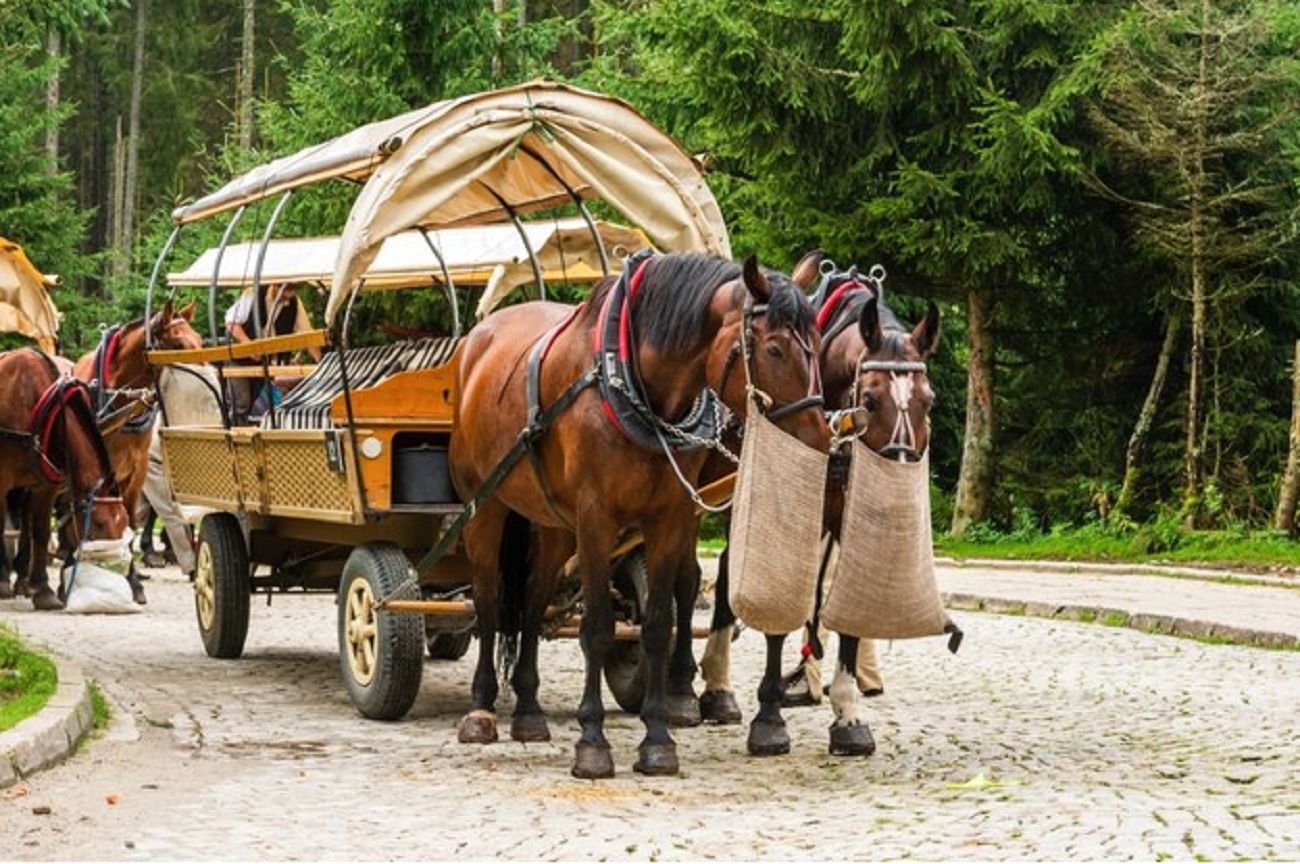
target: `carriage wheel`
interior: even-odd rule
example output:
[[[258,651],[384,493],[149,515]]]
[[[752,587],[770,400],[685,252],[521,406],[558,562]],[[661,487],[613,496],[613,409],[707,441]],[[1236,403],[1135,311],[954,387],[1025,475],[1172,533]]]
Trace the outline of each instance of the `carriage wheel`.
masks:
[[[241,524],[234,515],[227,513],[214,513],[204,516],[200,526],[196,570],[193,584],[198,625],[206,652],[211,657],[225,659],[238,658],[242,653],[248,631],[251,589],[248,555]]]
[[[405,715],[414,702],[420,687],[424,646],[421,620],[417,615],[380,612],[375,608],[381,598],[419,599],[419,589],[409,580],[410,564],[400,548],[391,543],[375,542],[355,547],[344,565],[339,592],[338,635],[342,677],[350,698],[361,714],[371,719],[396,720]]]
[[[643,653],[639,641],[615,641],[607,654],[604,670],[605,681],[615,701],[623,711],[635,714],[640,712],[646,689],[644,668],[642,662]],[[624,598],[628,623],[641,624],[648,595],[648,575],[644,548],[639,548],[617,559],[612,565],[611,582]]]
[[[435,660],[455,661],[465,656],[471,646],[473,634],[470,630],[460,633],[427,633],[427,647],[429,658]]]

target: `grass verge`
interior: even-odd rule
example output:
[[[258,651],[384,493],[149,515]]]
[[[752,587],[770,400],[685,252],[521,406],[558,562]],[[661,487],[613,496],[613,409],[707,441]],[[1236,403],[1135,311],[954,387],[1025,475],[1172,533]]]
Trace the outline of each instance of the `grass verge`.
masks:
[[[1106,533],[1094,529],[1058,530],[1048,533],[992,535],[975,539],[958,539],[942,534],[935,538],[936,552],[956,558],[989,558],[1101,562],[1202,565],[1231,568],[1300,570],[1300,543],[1279,532],[1267,531],[1190,531],[1162,536],[1144,527],[1134,531]]]
[[[0,732],[10,729],[42,708],[57,688],[57,668],[51,660],[25,648],[11,631],[0,629]]]

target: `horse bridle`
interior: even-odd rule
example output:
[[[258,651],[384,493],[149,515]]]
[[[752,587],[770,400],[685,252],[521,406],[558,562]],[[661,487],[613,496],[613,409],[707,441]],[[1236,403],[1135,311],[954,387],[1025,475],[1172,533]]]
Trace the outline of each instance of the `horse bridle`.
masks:
[[[756,304],[747,296],[742,312],[742,334],[728,354],[715,393],[722,394],[737,357],[744,357],[747,395],[753,397],[761,413],[769,420],[774,422],[803,410],[824,406],[817,354],[802,336],[792,329],[791,332],[795,342],[804,353],[809,365],[810,377],[808,394],[801,398],[790,402],[780,403],[756,385],[756,370],[754,366],[754,355],[756,351],[756,336],[753,319],[767,312],[768,304]]]

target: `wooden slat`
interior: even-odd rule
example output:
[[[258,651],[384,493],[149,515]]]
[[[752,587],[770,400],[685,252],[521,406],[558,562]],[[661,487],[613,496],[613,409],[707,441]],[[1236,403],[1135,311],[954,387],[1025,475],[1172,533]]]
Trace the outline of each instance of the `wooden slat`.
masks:
[[[270,377],[305,377],[311,374],[317,367],[313,364],[285,364],[281,365],[269,365],[266,370]],[[223,369],[222,373],[225,378],[260,378],[263,374],[263,368],[259,365],[252,366],[229,366]]]
[[[254,340],[248,342],[214,346],[196,349],[157,350],[148,352],[147,359],[152,365],[161,365],[214,363],[323,346],[327,344],[328,331],[321,328],[303,332]]]

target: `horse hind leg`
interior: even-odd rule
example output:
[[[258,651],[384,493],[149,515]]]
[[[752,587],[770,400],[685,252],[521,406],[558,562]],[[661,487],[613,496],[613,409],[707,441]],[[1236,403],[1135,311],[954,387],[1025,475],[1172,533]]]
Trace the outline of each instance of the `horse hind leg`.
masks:
[[[758,690],[759,710],[751,724],[747,742],[748,753],[755,756],[783,755],[790,751],[790,739],[780,709],[783,692],[781,662],[785,636],[768,634],[766,638],[767,644],[765,671]]]
[[[488,744],[498,740],[495,705],[498,694],[498,686],[495,656],[499,619],[500,574],[498,569],[505,525],[509,511],[497,501],[488,499],[465,528],[464,537],[465,548],[473,569],[473,593],[478,631],[479,654],[472,685],[472,710],[461,720],[457,739],[462,743]]]
[[[725,548],[719,559],[718,577],[715,586],[714,608],[710,631],[700,662],[700,669],[704,682],[704,691],[698,700],[703,723],[722,725],[737,725],[743,720],[730,680],[730,653],[736,619],[729,603],[728,553]]]
[[[875,750],[875,742],[868,726],[858,718],[860,699],[856,676],[857,659],[859,640],[855,637],[839,634],[839,654],[830,693],[830,698],[835,718],[829,732],[829,751],[831,755],[854,756],[870,756]]]
[[[510,734],[513,740],[521,742],[544,742],[552,739],[544,710],[537,699],[540,682],[538,670],[538,645],[546,609],[554,594],[560,570],[571,553],[573,544],[570,533],[563,529],[542,529],[536,531],[531,547],[532,553],[529,565],[526,605],[523,616],[518,658],[510,681],[516,696],[516,704],[512,716]]]
[[[10,579],[11,570],[13,569],[3,537],[3,533],[8,530],[8,521],[7,492],[0,492],[0,599],[10,599],[15,595]]]
[[[589,507],[580,513],[578,529],[578,546],[584,612],[580,628],[580,640],[585,662],[583,695],[576,715],[582,731],[575,748],[575,760],[570,773],[581,779],[600,779],[614,776],[614,765],[610,746],[603,730],[605,715],[602,694],[602,674],[614,637],[614,620],[611,595],[609,554],[613,550],[617,528],[602,520],[599,507]]]

